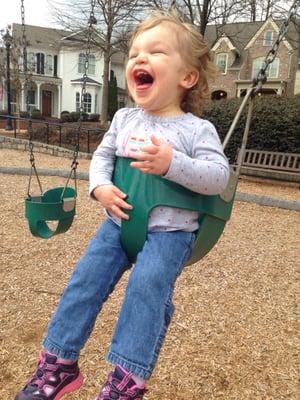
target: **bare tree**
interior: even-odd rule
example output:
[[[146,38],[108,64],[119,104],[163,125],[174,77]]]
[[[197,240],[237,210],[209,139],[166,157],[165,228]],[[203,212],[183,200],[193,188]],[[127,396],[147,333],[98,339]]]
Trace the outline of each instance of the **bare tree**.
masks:
[[[139,0],[97,0],[95,6],[95,15],[98,25],[94,25],[95,32],[92,36],[92,46],[97,48],[103,57],[104,63],[102,79],[103,84],[102,89],[101,121],[106,124],[108,113],[108,88],[110,63],[112,55],[119,50],[124,43],[124,38],[130,27],[136,20],[137,16],[141,9]],[[54,0],[49,0],[55,21],[60,24],[63,28],[72,32],[84,31],[86,27],[89,16],[90,6],[90,1],[86,0],[81,0],[74,2],[71,0],[64,1]]]
[[[171,5],[176,8],[181,15],[198,27],[200,32],[204,35],[208,24],[223,24],[234,21],[240,14],[243,8],[242,0],[179,0],[171,2],[166,0],[144,0],[148,7],[163,9],[168,9]]]
[[[287,1],[279,0],[242,0],[241,3],[243,6],[243,12],[241,16],[241,20],[254,21],[263,21],[267,19],[271,16],[275,19],[280,19],[285,17],[288,10],[291,6],[293,4],[293,0],[285,0]]]

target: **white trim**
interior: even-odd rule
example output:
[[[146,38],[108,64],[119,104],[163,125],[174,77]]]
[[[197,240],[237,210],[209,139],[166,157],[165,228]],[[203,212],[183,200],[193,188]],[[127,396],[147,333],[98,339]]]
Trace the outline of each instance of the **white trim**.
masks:
[[[260,35],[265,31],[267,26],[270,24],[271,26],[278,35],[279,31],[279,28],[271,16],[270,16],[260,28],[248,43],[245,47],[244,50],[246,50],[253,46],[253,45],[259,36]],[[291,51],[293,51],[293,49],[292,47],[286,39],[284,39],[283,42],[287,48]]]
[[[85,31],[87,29],[84,29],[77,31],[69,34],[69,35],[63,37],[59,40],[63,41],[73,37]]]
[[[87,81],[86,86],[89,86],[102,87],[102,84],[100,83],[88,82]],[[83,84],[83,82],[78,80],[73,81],[69,82],[72,84],[70,85],[77,85],[82,86]]]
[[[219,38],[211,50],[212,51],[216,51],[220,46],[222,42],[225,42],[229,49],[232,50],[238,50],[233,45],[229,38],[227,36],[223,36]]]

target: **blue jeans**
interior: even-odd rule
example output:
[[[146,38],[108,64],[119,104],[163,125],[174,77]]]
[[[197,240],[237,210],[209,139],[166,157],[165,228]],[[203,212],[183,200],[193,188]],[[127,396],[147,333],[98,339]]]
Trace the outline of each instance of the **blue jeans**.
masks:
[[[190,255],[195,236],[193,233],[180,231],[168,232],[149,232],[143,250],[139,253],[135,265],[131,266],[121,246],[120,239],[120,228],[110,220],[106,220],[99,229],[89,245],[85,253],[78,263],[62,296],[55,313],[48,327],[48,333],[43,342],[44,346],[48,351],[66,359],[75,360],[79,357],[80,350],[84,346],[92,331],[97,316],[106,300],[125,271],[132,267],[123,304],[113,337],[107,360],[114,364],[118,364],[141,378],[148,379],[154,368],[169,324],[174,310],[172,299],[175,282]]]

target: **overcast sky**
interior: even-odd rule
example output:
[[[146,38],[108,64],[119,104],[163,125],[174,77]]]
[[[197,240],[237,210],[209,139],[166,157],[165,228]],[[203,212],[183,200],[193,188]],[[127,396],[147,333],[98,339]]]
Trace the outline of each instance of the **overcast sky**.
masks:
[[[53,23],[49,9],[48,0],[24,0],[25,12],[25,19],[27,24],[33,25],[53,27]],[[9,0],[7,1],[1,0],[0,21],[0,29],[6,28],[7,24],[17,23],[21,23],[21,0]]]

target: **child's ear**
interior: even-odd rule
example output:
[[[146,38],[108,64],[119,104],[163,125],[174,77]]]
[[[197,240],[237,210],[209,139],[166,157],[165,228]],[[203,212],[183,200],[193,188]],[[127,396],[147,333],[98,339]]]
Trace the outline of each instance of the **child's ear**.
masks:
[[[189,89],[194,86],[197,82],[199,78],[199,72],[195,70],[188,70],[182,80],[182,85],[185,89]]]

